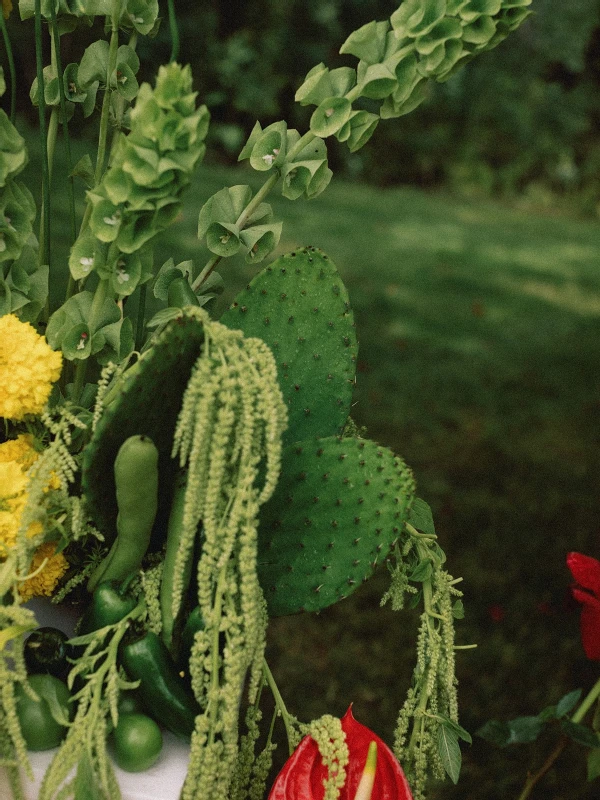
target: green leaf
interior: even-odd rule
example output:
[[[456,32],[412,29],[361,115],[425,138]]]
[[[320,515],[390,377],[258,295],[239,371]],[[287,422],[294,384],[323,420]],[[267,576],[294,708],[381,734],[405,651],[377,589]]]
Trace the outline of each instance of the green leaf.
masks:
[[[427,558],[417,564],[417,565],[411,573],[409,577],[410,580],[416,582],[423,582],[430,579],[433,572],[433,566],[431,560]]]
[[[564,717],[560,722],[562,731],[574,741],[586,747],[597,748],[600,744],[600,739],[596,733],[588,727],[574,722]]]
[[[462,759],[457,734],[454,729],[447,725],[441,724],[438,729],[437,736],[437,744],[438,752],[445,770],[448,775],[455,785],[457,783],[460,773]]]
[[[556,713],[555,711],[556,718],[562,717],[569,713],[577,704],[582,694],[581,688],[570,692],[563,696],[558,702],[556,706]]]
[[[600,748],[591,748],[588,754],[587,761],[587,779],[589,783],[599,777],[600,777]]]
[[[469,732],[461,726],[456,722],[445,715],[441,714],[437,714],[437,715],[444,725],[451,730],[461,739],[465,741],[470,744],[472,743],[472,738]]]
[[[147,322],[146,327],[150,328],[157,327],[160,325],[166,324],[167,322],[180,316],[182,312],[182,308],[166,308],[159,311]]]
[[[48,681],[41,684],[41,688],[36,689],[38,695],[47,702],[52,716],[58,724],[65,726],[68,726],[70,722],[69,718],[65,714],[62,706],[57,696],[56,687],[56,683]]]
[[[509,742],[511,734],[508,723],[496,720],[490,720],[475,732],[475,735],[494,745],[501,747],[505,747]]]
[[[510,733],[508,744],[516,744],[533,742],[537,739],[543,727],[544,722],[537,716],[522,716],[509,721],[508,725]]]
[[[455,601],[452,607],[452,614],[453,618],[459,620],[464,619],[465,615],[464,605],[461,599]]]
[[[423,533],[429,535],[435,535],[435,530],[432,512],[430,506],[423,500],[417,497],[414,501],[409,517],[409,522],[414,528]]]

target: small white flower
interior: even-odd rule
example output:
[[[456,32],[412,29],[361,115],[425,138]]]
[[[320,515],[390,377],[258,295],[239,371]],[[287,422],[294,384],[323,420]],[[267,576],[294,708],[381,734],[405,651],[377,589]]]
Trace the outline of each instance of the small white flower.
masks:
[[[332,108],[330,108],[325,111],[325,116],[329,118],[330,117],[333,115],[334,111],[334,109]]]
[[[120,216],[118,212],[114,212],[116,213],[109,217],[108,216],[103,218],[103,220],[105,224],[113,226],[118,224],[120,220]]]
[[[86,273],[90,271],[90,270],[93,265],[94,261],[93,257],[82,257],[80,260],[80,264],[83,269],[82,271]]]
[[[126,273],[124,269],[121,269],[117,271],[117,280],[120,284],[125,283],[130,280],[130,276]]]
[[[263,161],[270,167],[273,163],[275,159],[275,155],[271,154],[265,154],[262,158]]]

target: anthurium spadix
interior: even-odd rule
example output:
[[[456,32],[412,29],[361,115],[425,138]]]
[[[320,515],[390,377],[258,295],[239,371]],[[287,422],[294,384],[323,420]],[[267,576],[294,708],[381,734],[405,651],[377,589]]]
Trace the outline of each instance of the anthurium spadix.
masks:
[[[371,730],[355,720],[350,707],[342,719],[341,724],[349,754],[345,781],[339,793],[339,800],[412,800],[411,791],[401,766],[388,746]],[[269,800],[323,800],[325,793],[324,782],[327,777],[327,769],[324,765],[317,743],[311,736],[306,736],[283,767],[276,779],[269,796]]]

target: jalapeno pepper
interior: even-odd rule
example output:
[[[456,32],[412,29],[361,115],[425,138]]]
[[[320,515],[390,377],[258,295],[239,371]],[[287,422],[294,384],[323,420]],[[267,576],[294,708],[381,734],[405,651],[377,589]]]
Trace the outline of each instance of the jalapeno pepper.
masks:
[[[145,706],[155,719],[175,734],[182,737],[190,737],[195,727],[195,718],[200,709],[194,697],[188,690],[168,650],[160,637],[149,631],[136,638],[127,638],[123,640],[120,650],[120,661],[130,679],[141,681],[137,690]]]
[[[101,583],[95,590],[90,603],[80,622],[78,632],[80,636],[118,622],[134,609],[138,601],[128,590],[131,578],[122,582],[118,581],[110,581]]]

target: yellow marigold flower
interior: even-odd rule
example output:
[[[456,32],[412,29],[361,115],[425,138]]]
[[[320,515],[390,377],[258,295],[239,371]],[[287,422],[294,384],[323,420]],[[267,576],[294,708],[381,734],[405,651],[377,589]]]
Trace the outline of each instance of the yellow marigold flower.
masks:
[[[6,20],[9,16],[13,8],[13,5],[11,0],[2,0],[2,8],[4,17]]]
[[[60,376],[62,361],[62,353],[53,351],[42,336],[40,336],[30,324],[21,322],[15,315],[9,314],[0,317],[0,417],[18,421],[23,419],[27,414],[40,414],[48,400],[52,385]]]
[[[0,444],[0,558],[5,557],[9,548],[15,545],[22,513],[27,501],[28,471],[39,455],[33,444],[33,437],[28,434],[21,434],[15,439]],[[27,532],[28,537],[32,537],[42,532],[42,527],[40,523],[32,523]],[[53,474],[46,490],[60,488],[60,480]]]
[[[13,461],[18,462],[23,466],[23,469],[28,469],[37,459],[39,454],[34,446],[34,440],[32,434],[19,434],[17,438],[8,440],[0,444],[0,463],[5,463]]]
[[[47,557],[47,563],[41,571],[19,585],[19,593],[24,602],[35,596],[51,596],[57,584],[68,568],[68,563],[63,553],[56,553],[56,543],[48,542],[41,545],[34,554],[29,572],[33,574]]]

